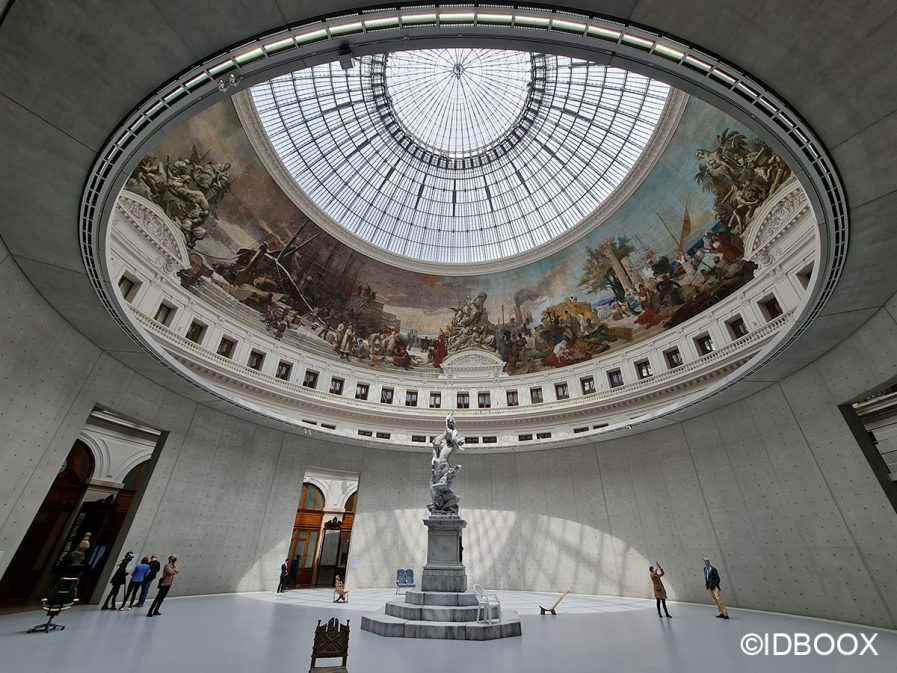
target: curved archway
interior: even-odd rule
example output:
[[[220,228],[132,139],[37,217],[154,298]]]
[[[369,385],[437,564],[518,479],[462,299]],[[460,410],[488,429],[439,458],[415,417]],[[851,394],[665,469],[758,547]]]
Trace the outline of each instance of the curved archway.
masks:
[[[321,487],[312,483],[313,479],[308,479],[303,483],[293,528],[288,557],[290,568],[290,586],[307,586],[312,584],[319,545],[324,514],[325,500],[324,493]]]
[[[325,506],[325,498],[322,488],[308,480],[303,485],[300,500],[299,509],[313,511],[323,510]]]
[[[78,435],[78,440],[88,447],[94,460],[95,466],[95,475],[99,478],[105,478],[109,476],[109,471],[111,463],[111,455],[108,447],[103,439],[94,436],[82,430]]]

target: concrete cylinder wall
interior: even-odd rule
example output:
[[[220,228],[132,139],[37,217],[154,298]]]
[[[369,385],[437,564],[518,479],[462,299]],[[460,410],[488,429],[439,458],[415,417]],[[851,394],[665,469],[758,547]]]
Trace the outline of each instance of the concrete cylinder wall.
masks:
[[[836,406],[897,374],[897,299],[893,299],[851,338],[813,365],[738,402],[708,415],[623,439],[566,449],[515,454],[459,455],[464,470],[455,482],[468,525],[463,543],[469,580],[495,588],[651,597],[648,566],[658,559],[666,571],[665,583],[673,600],[709,602],[703,583],[702,556],[711,557],[723,577],[724,598],[732,605],[890,627],[897,625],[897,613],[890,598],[897,589],[897,516]],[[358,586],[387,586],[396,567],[422,567],[426,553],[420,503],[427,501],[427,463],[396,452],[366,452],[352,550],[359,564],[351,579]]]
[[[726,598],[733,605],[895,627],[897,616],[885,598],[897,590],[897,519],[836,406],[897,374],[897,300],[893,299],[848,340],[812,366],[710,415],[623,439],[549,451],[493,454],[475,449],[459,456],[464,468],[457,482],[468,527],[464,540],[469,579],[496,588],[649,596],[647,565],[660,559],[672,599],[706,602],[700,557],[711,556],[721,571]],[[48,307],[3,250],[0,277],[8,296],[2,303],[3,355],[0,364],[4,395],[0,416],[0,572],[5,569],[91,409],[98,404],[169,433],[121,548],[162,555],[177,552],[185,568],[175,590],[176,595],[271,589],[287,545],[306,467],[332,468],[360,472],[358,510],[350,553],[355,563],[348,580],[354,587],[391,585],[396,567],[423,567],[429,458],[427,454],[344,447],[249,422],[154,384],[91,344]]]
[[[135,512],[129,515],[130,531],[113,552],[132,549],[138,554],[178,554],[185,567],[173,594],[196,594],[267,589],[275,586],[280,564],[287,550],[307,464],[359,471],[362,454],[255,424],[191,400],[151,382],[90,343],[45,303],[4,250],[0,248],[0,283],[7,293],[0,305],[0,391],[0,575],[6,569],[91,410],[97,405],[169,433]]]
[[[496,586],[649,595],[646,567],[657,556],[668,570],[667,585],[675,598],[708,602],[701,583],[700,556],[710,554],[721,568],[725,598],[737,605],[894,627],[897,556],[894,515],[836,406],[897,379],[897,307],[893,266],[897,189],[892,153],[881,149],[897,139],[897,97],[890,66],[895,61],[897,18],[889,2],[824,8],[813,2],[751,3],[741,0],[635,1],[571,0],[563,4],[656,28],[701,46],[745,68],[790,101],[830,149],[846,187],[850,222],[849,252],[843,274],[823,312],[785,356],[746,380],[754,394],[705,416],[622,440],[539,453],[463,455],[464,472],[457,481],[468,526],[465,556],[472,579]],[[79,254],[77,213],[86,176],[107,135],[145,95],[191,64],[247,36],[307,19],[321,10],[317,3],[231,2],[157,3],[65,3],[31,0],[10,4],[0,27],[0,142],[10,160],[0,163],[0,234],[16,260],[0,246],[0,573],[5,570],[89,412],[97,403],[169,433],[122,546],[148,552],[180,554],[185,570],[173,594],[271,588],[288,543],[301,479],[307,465],[355,470],[361,474],[349,585],[388,585],[397,566],[421,566],[428,461],[423,455],[344,449],[235,417],[231,408],[162,370],[115,327],[94,295]],[[787,361],[824,355],[795,374]],[[332,11],[383,3],[339,0]]]

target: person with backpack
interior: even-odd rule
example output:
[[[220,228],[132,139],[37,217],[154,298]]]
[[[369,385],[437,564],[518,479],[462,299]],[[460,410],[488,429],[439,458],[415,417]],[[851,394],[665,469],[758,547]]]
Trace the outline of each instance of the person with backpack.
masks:
[[[139,600],[136,607],[140,608],[144,607],[145,602],[149,592],[152,583],[158,574],[161,568],[161,564],[155,555],[150,555],[149,568],[141,588]]]
[[[128,551],[123,558],[110,580],[111,590],[107,596],[101,609],[105,610],[112,609],[116,609],[116,601],[118,593],[121,588],[127,581],[128,567],[134,556],[133,551]],[[124,607],[125,602],[124,600],[121,607]]]
[[[147,574],[149,570],[149,558],[144,556],[135,567],[131,574],[131,580],[128,587],[122,607],[118,610],[125,610],[125,604],[130,598],[130,603],[127,608],[128,612],[132,609],[145,580]]]

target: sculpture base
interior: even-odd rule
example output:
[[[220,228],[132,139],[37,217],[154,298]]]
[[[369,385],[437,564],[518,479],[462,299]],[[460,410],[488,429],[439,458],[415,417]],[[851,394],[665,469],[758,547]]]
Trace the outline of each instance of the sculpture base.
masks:
[[[462,552],[462,532],[467,522],[454,514],[432,514],[424,522],[428,530],[428,541],[427,562],[423,569],[421,580],[421,589],[426,592],[464,592],[467,588],[466,570],[461,560]]]
[[[403,600],[388,601],[383,614],[362,616],[362,629],[383,636],[394,637],[473,640],[488,640],[522,635],[521,624],[516,612],[501,611],[498,606],[491,606],[489,610],[479,608],[476,594],[467,591],[466,571],[462,562],[462,544],[461,533],[467,523],[456,514],[432,514],[424,522],[428,529],[428,547],[427,562],[422,571],[421,591],[407,591]]]
[[[491,614],[479,609],[476,595],[472,592],[430,592],[408,590],[403,601],[397,599],[386,602],[385,614],[367,615],[362,616],[362,629],[385,637],[473,640],[490,640],[499,638],[521,636],[522,632],[520,620],[516,612],[500,610],[496,605],[490,608]],[[483,621],[477,621],[478,612]]]

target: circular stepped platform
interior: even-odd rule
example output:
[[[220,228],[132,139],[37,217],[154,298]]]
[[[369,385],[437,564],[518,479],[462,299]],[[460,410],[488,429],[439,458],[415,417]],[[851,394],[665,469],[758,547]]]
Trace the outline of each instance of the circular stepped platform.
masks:
[[[478,606],[478,601],[475,593],[471,591],[455,592],[408,590],[404,595],[406,604],[421,605],[448,606]]]
[[[397,600],[387,602],[385,609],[385,614],[408,620],[450,622],[476,622],[479,609],[477,605],[454,606],[436,605],[413,605]],[[497,606],[489,608],[490,616],[494,619],[501,619],[501,609]],[[484,608],[480,614],[487,613]]]
[[[478,603],[476,595],[472,592],[439,592],[407,591],[403,600],[391,600],[386,603],[384,614],[362,616],[362,629],[376,634],[389,637],[473,640],[488,640],[522,635],[520,620],[516,612],[501,610],[498,606],[490,607],[492,623],[477,621]]]
[[[383,636],[394,637],[469,640],[490,640],[499,638],[520,636],[522,632],[519,618],[515,612],[510,612],[491,624],[484,622],[437,622],[413,620],[407,620],[385,614],[362,617],[362,629]]]

